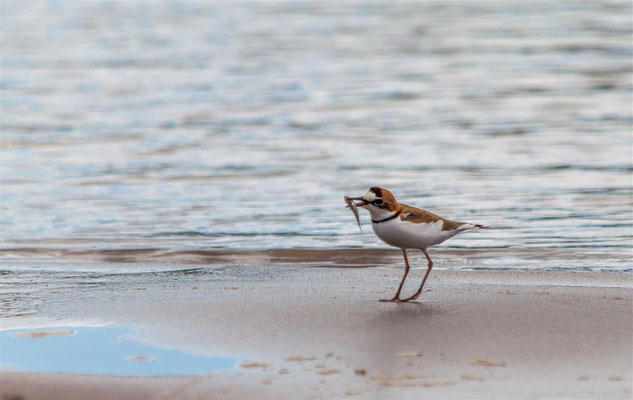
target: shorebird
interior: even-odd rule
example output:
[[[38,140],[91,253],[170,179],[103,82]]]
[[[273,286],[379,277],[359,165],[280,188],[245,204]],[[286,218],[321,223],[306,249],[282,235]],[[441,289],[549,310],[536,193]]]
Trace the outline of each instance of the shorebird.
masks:
[[[379,300],[385,302],[406,302],[417,299],[422,292],[425,283],[434,264],[427,251],[429,247],[436,245],[464,231],[477,228],[482,229],[487,227],[482,225],[448,220],[425,210],[420,209],[398,202],[390,191],[380,187],[372,187],[361,197],[345,197],[346,202],[354,213],[359,223],[358,213],[355,207],[361,207],[369,210],[373,230],[377,237],[387,244],[401,249],[405,263],[404,275],[396,293],[393,298]],[[400,294],[410,269],[407,254],[407,249],[420,249],[428,260],[428,267],[418,291],[408,298],[400,299]],[[361,200],[355,204],[353,200]]]

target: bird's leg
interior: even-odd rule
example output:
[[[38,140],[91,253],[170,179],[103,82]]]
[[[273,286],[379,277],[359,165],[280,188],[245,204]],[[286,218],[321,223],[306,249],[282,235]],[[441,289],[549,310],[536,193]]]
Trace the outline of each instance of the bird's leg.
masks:
[[[407,302],[411,300],[416,300],[420,295],[423,289],[425,283],[433,266],[433,262],[427,252],[426,249],[421,250],[425,255],[428,261],[428,269],[418,290],[414,295],[406,299],[400,300],[403,302]]]
[[[405,270],[404,275],[397,291],[395,295],[392,299],[382,299],[379,301],[384,302],[397,302],[401,301],[399,297],[404,283],[409,272],[410,268],[406,252],[406,249],[403,248],[402,250],[405,262]]]

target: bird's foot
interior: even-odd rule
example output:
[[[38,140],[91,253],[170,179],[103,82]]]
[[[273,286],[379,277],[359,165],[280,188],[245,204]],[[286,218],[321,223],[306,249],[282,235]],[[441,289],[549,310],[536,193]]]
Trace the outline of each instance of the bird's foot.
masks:
[[[418,298],[420,295],[421,294],[417,294],[415,295],[414,295],[410,297],[405,299],[399,300],[401,302],[407,302],[418,299]]]
[[[402,300],[397,297],[393,297],[395,298],[387,299],[381,299],[378,301],[383,302],[401,302]]]

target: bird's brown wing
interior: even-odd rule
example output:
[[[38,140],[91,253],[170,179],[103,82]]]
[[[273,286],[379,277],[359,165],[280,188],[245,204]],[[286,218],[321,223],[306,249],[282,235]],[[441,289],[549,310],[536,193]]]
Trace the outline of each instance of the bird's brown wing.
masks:
[[[437,222],[438,221],[443,221],[442,230],[447,231],[456,230],[460,226],[464,224],[463,222],[450,221],[428,211],[409,206],[401,203],[402,209],[400,217],[402,221],[407,221],[415,223],[424,223],[428,224]]]

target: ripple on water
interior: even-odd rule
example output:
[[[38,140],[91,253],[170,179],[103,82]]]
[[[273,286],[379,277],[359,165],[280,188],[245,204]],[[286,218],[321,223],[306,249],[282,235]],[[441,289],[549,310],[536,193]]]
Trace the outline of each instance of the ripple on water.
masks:
[[[630,2],[583,2],[571,1],[447,3],[443,1],[401,2],[220,2],[191,1],[174,8],[170,2],[40,2],[34,4],[8,0],[3,3],[3,97],[0,222],[4,247],[115,248],[132,246],[182,249],[221,248],[237,249],[383,247],[368,231],[360,235],[342,201],[343,195],[358,195],[369,186],[387,186],[403,201],[451,219],[481,223],[496,228],[457,236],[444,245],[456,248],[609,248],[605,261],[629,255],[633,240],[632,189]],[[595,268],[595,263],[582,257],[569,261],[568,268]]]

